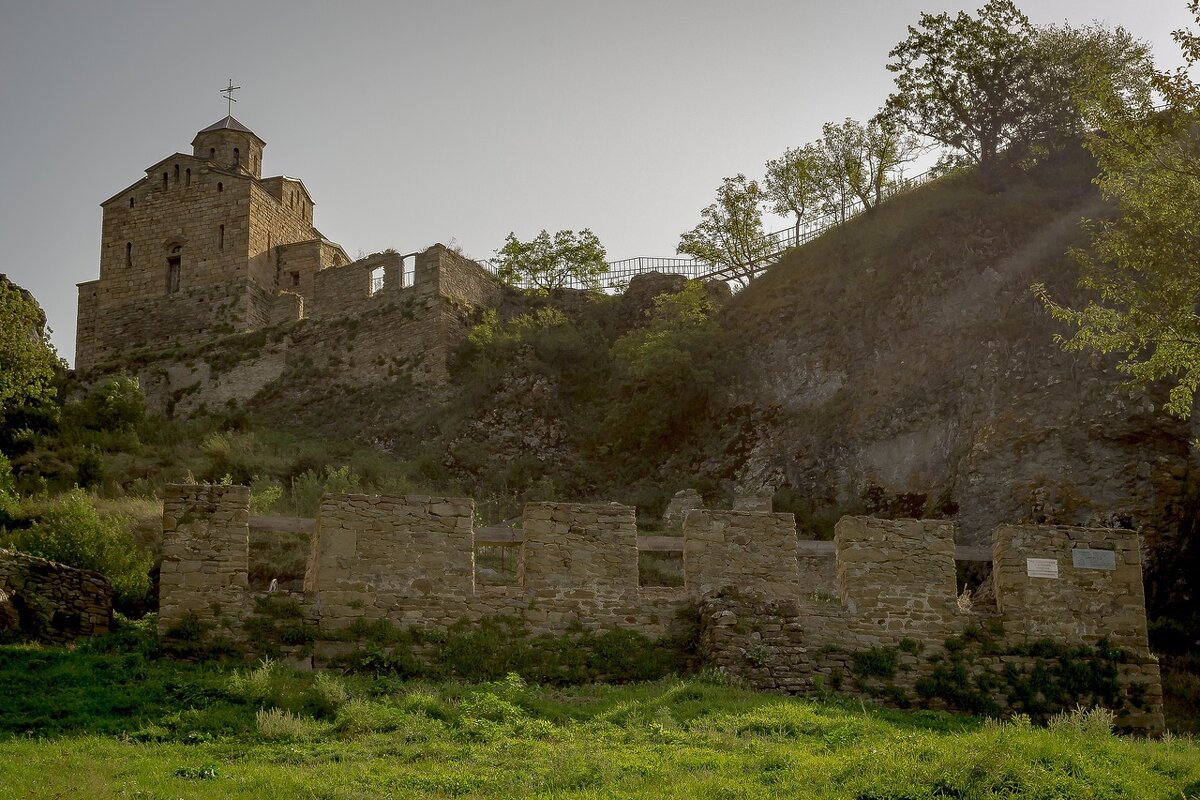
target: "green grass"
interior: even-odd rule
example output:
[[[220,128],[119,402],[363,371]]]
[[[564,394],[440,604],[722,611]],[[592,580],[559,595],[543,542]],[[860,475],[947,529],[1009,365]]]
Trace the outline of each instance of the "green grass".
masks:
[[[427,684],[352,676],[313,677],[271,665],[196,665],[156,658],[147,638],[76,649],[0,646],[0,798],[83,797],[200,798],[281,797],[326,798],[478,797],[815,798],[1195,798],[1200,797],[1200,746],[1190,739],[1152,742],[1123,739],[1079,716],[1047,729],[927,712],[906,714],[853,703],[804,700],[749,692],[714,674],[618,687],[596,685],[563,689],[527,686],[517,678],[482,684]]]

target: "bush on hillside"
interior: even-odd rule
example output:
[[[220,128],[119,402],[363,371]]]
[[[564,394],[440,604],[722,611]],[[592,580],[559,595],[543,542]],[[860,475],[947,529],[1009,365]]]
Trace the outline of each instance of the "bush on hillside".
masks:
[[[5,531],[0,528],[0,544],[70,566],[100,572],[112,583],[115,601],[122,604],[133,604],[145,598],[150,588],[151,555],[140,547],[130,533],[127,519],[119,516],[103,517],[97,513],[88,494],[79,488],[40,504],[26,508],[24,514],[29,527]]]

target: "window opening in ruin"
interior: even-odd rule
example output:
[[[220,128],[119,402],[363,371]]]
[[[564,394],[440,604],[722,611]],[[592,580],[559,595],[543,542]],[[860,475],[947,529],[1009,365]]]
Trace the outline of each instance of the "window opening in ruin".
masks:
[[[210,148],[210,160],[215,160],[215,148]]]
[[[233,148],[233,166],[238,166],[240,161],[240,153],[239,148]]]
[[[384,287],[385,272],[384,267],[380,266],[372,270],[370,274],[370,283],[369,294],[373,296],[382,290]]]
[[[132,266],[132,243],[128,241],[126,245],[125,262],[125,266]]]
[[[167,285],[167,292],[170,294],[179,292],[180,286],[181,256],[177,255],[168,257]]]
[[[129,199],[129,207],[132,208],[135,206],[135,198],[131,196]]]
[[[174,164],[174,180],[177,184],[179,182],[180,174],[180,169],[178,164]]]
[[[223,224],[219,226],[219,249],[223,250],[225,241],[225,227]]]
[[[164,191],[168,189],[168,173],[164,172],[162,176],[162,187]]]
[[[222,193],[223,189],[223,183],[219,182],[218,182],[217,187],[217,191]]]
[[[189,167],[185,171],[185,187],[190,187],[191,181],[191,171]]]
[[[300,275],[299,271],[292,271],[290,274],[292,286],[299,286],[300,282]]]
[[[410,259],[404,259],[402,262],[402,288],[412,287],[415,283],[415,256]]]

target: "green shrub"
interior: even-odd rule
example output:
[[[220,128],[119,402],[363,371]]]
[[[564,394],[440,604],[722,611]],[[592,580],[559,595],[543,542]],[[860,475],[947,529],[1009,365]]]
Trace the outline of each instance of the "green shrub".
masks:
[[[111,583],[117,603],[135,603],[145,598],[150,588],[149,572],[153,558],[134,539],[129,530],[129,520],[122,516],[100,517],[88,494],[82,490],[76,489],[42,504],[31,505],[25,512],[31,523],[29,527],[10,531],[0,536],[6,546],[74,567],[101,572]]]

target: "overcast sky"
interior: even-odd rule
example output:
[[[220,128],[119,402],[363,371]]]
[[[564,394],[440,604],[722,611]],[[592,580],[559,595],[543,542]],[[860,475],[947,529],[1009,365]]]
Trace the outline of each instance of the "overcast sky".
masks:
[[[477,259],[492,256],[510,230],[527,240],[541,229],[591,227],[606,246],[610,260],[641,255],[672,256],[681,232],[692,228],[723,177],[741,172],[759,178],[765,161],[817,137],[823,122],[871,116],[892,89],[886,55],[923,11],[973,9],[983,4],[927,0],[696,0],[337,2],[151,2],[0,0],[0,239],[6,243],[0,271],[32,291],[46,309],[60,355],[73,359],[77,283],[98,277],[101,202],[143,176],[146,167],[175,152],[189,152],[194,133],[226,115],[219,90],[230,77],[242,87],[232,114],[266,141],[263,174],[301,177],[316,201],[315,225],[354,256],[394,247],[405,253],[451,240]],[[1184,0],[1025,0],[1022,7],[1035,23],[1107,21],[1151,42],[1162,65],[1179,63],[1170,32],[1189,23]]]

